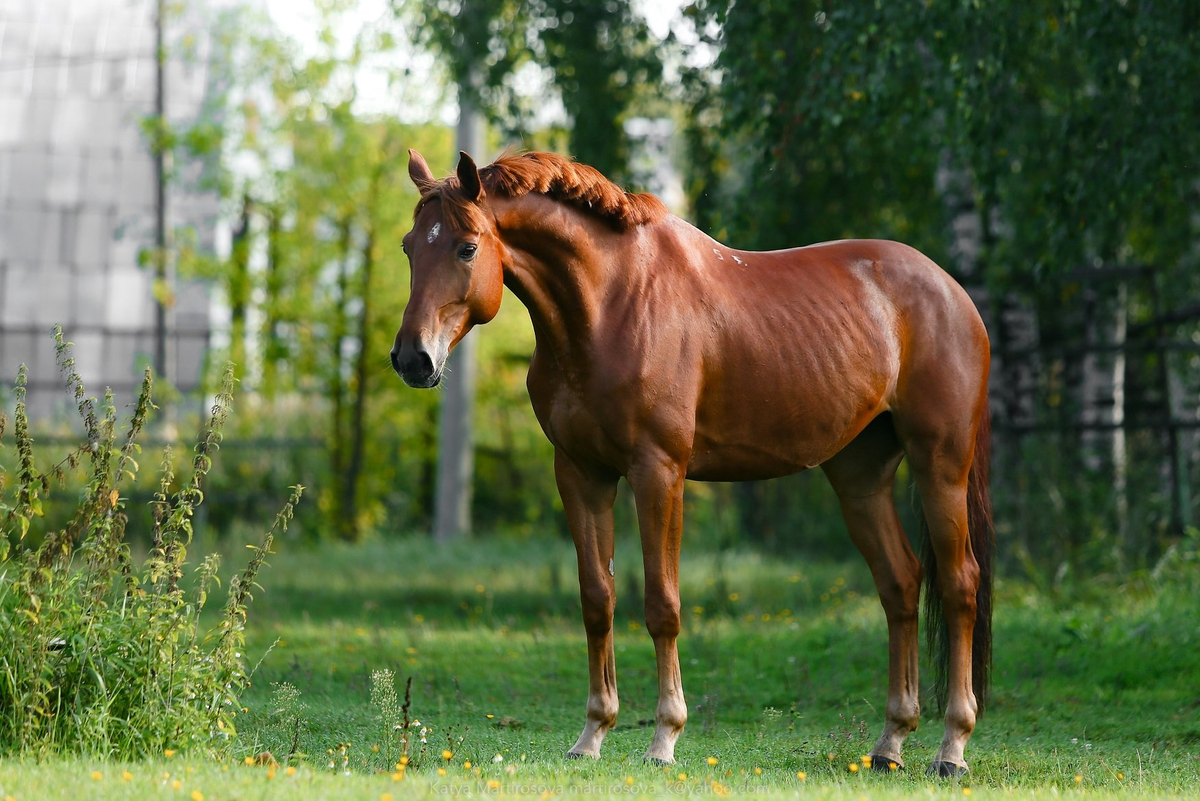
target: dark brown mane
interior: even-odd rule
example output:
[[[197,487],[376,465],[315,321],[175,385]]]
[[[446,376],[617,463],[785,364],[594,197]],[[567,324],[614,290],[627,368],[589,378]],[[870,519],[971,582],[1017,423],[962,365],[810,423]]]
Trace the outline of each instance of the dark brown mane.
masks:
[[[628,193],[606,178],[596,169],[553,153],[532,152],[520,154],[503,154],[490,165],[479,170],[485,193],[500,197],[519,198],[531,193],[541,194],[581,209],[609,222],[620,231],[662,219],[669,212],[660,200],[653,195]],[[466,199],[461,192],[458,177],[452,176],[439,182],[423,193],[415,213],[419,214],[426,204],[436,198],[443,200],[443,214],[448,224],[459,230],[480,230],[488,224],[479,206]]]

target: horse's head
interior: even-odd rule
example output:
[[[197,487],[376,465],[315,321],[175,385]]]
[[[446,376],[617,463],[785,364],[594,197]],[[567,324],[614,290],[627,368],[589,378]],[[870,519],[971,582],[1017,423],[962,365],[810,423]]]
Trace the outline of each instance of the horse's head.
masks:
[[[495,223],[487,209],[485,196],[478,169],[468,154],[461,152],[455,178],[437,182],[420,153],[410,150],[409,175],[422,194],[412,230],[402,239],[411,266],[410,297],[390,355],[393,368],[409,386],[426,389],[440,383],[448,354],[473,326],[490,321],[498,311],[503,293],[502,250]]]

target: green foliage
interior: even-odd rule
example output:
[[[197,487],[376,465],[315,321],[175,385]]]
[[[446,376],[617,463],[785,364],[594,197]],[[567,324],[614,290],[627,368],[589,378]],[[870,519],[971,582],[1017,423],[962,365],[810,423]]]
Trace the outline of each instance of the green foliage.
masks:
[[[533,114],[545,103],[542,97],[522,98],[513,85],[513,74],[530,62],[549,70],[549,80],[558,91],[569,119],[569,152],[617,181],[628,179],[628,151],[623,122],[641,93],[652,92],[663,74],[657,43],[631,0],[580,3],[569,0],[540,0],[531,3],[508,0],[444,0],[434,3],[396,3],[413,23],[418,40],[444,59],[460,92],[472,98],[507,134],[528,136]]]
[[[827,4],[775,2],[729,5],[699,1],[688,9],[700,29],[717,22],[721,83],[712,87],[724,112],[722,131],[745,157],[730,166],[737,175],[725,216],[730,229],[753,245],[774,245],[791,232],[790,244],[845,235],[897,235],[937,255],[943,252],[944,202],[934,190],[938,167],[967,171],[982,214],[989,280],[1003,286],[1027,286],[1041,275],[1071,271],[1097,257],[1112,261],[1159,263],[1184,277],[1182,260],[1191,238],[1186,210],[1199,143],[1187,133],[1200,124],[1200,108],[1185,99],[1200,80],[1200,42],[1194,8],[1188,2],[1089,4],[1057,1],[1014,4],[1011,9],[961,2]],[[927,225],[935,233],[931,244],[921,232]]]
[[[153,407],[149,370],[121,442],[110,392],[98,411],[95,400],[87,396],[60,328],[55,331],[58,359],[84,422],[87,440],[46,474],[36,468],[24,401],[25,368],[18,377],[14,433],[20,466],[11,485],[0,484],[0,509],[4,514],[0,540],[8,547],[0,566],[0,753],[93,753],[121,758],[160,754],[166,749],[225,751],[234,730],[239,696],[250,679],[244,665],[245,626],[251,591],[277,531],[285,530],[302,488],[297,488],[243,571],[231,580],[225,607],[211,628],[200,620],[220,562],[214,554],[201,561],[190,589],[184,587],[187,548],[192,539],[192,521],[204,498],[203,487],[231,403],[232,375],[228,371],[195,450],[191,477],[175,491],[171,455],[165,455],[154,510],[153,545],[141,568],[136,567],[124,535],[127,519],[122,488],[136,478],[141,450],[137,440]],[[52,484],[86,461],[86,474],[73,517],[61,530],[38,527]]]

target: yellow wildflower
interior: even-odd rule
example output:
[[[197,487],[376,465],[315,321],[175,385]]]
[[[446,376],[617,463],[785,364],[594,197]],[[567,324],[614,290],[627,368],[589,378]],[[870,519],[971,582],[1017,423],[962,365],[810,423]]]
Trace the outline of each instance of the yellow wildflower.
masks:
[[[802,771],[798,771],[796,775],[798,779],[802,781],[806,780],[806,772]]]
[[[850,763],[848,767],[850,772],[856,772],[860,769],[858,763]]]
[[[710,766],[715,766],[719,763],[719,759],[714,756],[709,756],[707,759],[707,764]]]
[[[452,751],[448,750],[443,750],[442,754],[442,758],[447,761],[451,759],[453,755]]]
[[[100,781],[104,778],[103,773],[99,771],[93,771],[91,774],[91,778],[96,781]]]
[[[194,790],[191,794],[192,801],[204,801],[204,797],[202,793],[198,790]]]

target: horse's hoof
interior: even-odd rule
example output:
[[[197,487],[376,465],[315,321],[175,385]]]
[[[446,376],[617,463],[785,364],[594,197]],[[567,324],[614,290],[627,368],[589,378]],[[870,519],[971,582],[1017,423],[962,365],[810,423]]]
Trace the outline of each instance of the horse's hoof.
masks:
[[[644,755],[644,761],[646,764],[658,767],[673,765],[676,761],[672,758],[667,759],[665,758],[648,755]]]
[[[600,758],[600,754],[594,754],[571,750],[566,753],[566,757],[569,759],[583,759],[588,758],[596,760]]]
[[[942,778],[960,778],[968,774],[969,770],[966,765],[962,765],[946,761],[935,761],[931,763],[927,773],[932,776],[936,776]]]
[[[902,760],[894,758],[890,758],[875,754],[870,754],[871,765],[871,769],[878,772],[888,773],[897,770],[903,769],[904,766]]]

